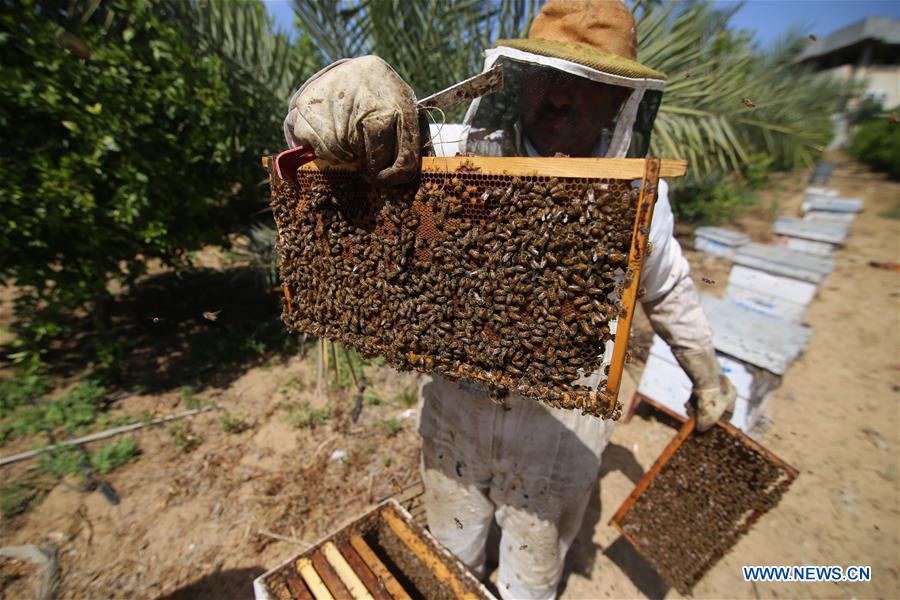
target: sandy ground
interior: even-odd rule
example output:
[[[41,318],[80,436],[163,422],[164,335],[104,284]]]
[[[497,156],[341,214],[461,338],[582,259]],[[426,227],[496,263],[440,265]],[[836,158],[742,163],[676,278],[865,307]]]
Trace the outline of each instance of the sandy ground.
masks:
[[[97,493],[79,492],[71,483],[55,486],[43,503],[22,516],[0,522],[2,545],[54,541],[60,548],[62,597],[247,598],[251,580],[400,486],[417,480],[418,442],[401,393],[414,379],[372,368],[373,388],[384,401],[378,406],[366,406],[358,424],[349,423],[350,398],[331,395],[336,411],[330,422],[312,429],[297,429],[287,422],[290,409],[305,401],[319,407],[325,402],[313,393],[314,363],[309,356],[247,370],[225,387],[201,391],[197,397],[244,415],[251,429],[235,435],[222,430],[219,411],[186,420],[186,432],[200,440],[195,450],[182,451],[171,428],[146,429],[134,435],[142,450],[141,459],[108,475],[123,501],[113,508]],[[865,198],[866,209],[855,222],[852,240],[838,256],[838,267],[821,289],[806,319],[815,332],[805,353],[790,369],[767,410],[771,423],[761,434],[760,441],[801,473],[786,495],[693,590],[696,597],[899,597],[900,531],[898,464],[900,353],[898,330],[900,274],[868,267],[869,260],[899,261],[900,222],[877,216],[897,204],[900,187],[865,173],[840,169],[829,184],[849,196]],[[562,598],[677,597],[607,522],[675,433],[672,423],[641,411],[628,425],[619,425],[604,456],[600,480],[581,531],[568,558]],[[873,582],[865,584],[751,584],[742,582],[740,565],[872,565]],[[801,185],[794,176],[736,223],[758,241],[768,241],[773,214],[793,214],[799,205]],[[698,285],[705,293],[722,294],[729,267],[728,262],[688,251]],[[134,415],[173,412],[185,408],[177,391],[132,397],[116,405],[116,410]],[[0,561],[0,598],[31,597],[30,568]],[[645,324],[636,323],[634,361],[621,398],[628,401],[640,376],[641,343],[649,342]],[[273,540],[260,529],[296,539],[299,544]],[[386,424],[391,417],[401,424],[396,433]],[[331,460],[334,450],[347,451],[344,459]]]

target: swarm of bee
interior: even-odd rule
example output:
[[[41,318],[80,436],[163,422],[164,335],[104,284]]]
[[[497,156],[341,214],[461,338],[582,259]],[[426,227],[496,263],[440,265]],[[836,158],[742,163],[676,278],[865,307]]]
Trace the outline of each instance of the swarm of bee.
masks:
[[[299,170],[298,188],[274,178],[272,203],[279,234],[280,271],[285,291],[283,320],[291,329],[340,341],[367,356],[380,355],[400,370],[416,370],[478,381],[498,398],[510,389],[557,407],[580,409],[587,414],[616,418],[620,407],[608,407],[603,391],[572,383],[600,369],[607,340],[611,340],[610,321],[626,311],[617,298],[635,275],[627,266],[639,189],[624,180],[502,176],[462,169],[456,172],[424,171],[414,183],[399,188],[381,189],[365,185],[360,175],[343,169]]]
[[[663,578],[681,593],[687,595],[696,583],[737,541],[761,515],[775,506],[796,476],[789,467],[771,458],[737,434],[729,433],[724,427],[716,426],[704,434],[688,436],[621,519],[619,524]]]

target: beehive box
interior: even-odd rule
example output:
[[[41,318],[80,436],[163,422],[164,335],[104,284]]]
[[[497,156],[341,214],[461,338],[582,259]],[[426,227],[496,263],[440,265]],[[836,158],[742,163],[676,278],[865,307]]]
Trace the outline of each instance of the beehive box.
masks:
[[[682,428],[615,514],[611,522],[619,531],[654,567],[667,583],[685,595],[762,515],[773,508],[796,477],[797,471],[730,425],[720,422],[707,432],[694,434],[695,419],[690,419]]]
[[[631,318],[635,307],[659,176],[683,176],[685,162],[629,159],[507,158],[424,158],[419,178],[407,185],[387,189],[371,186],[355,168],[313,162],[297,170],[297,186],[278,179],[269,163],[284,297],[283,318],[289,328],[342,342],[367,356],[380,355],[400,370],[412,369],[476,381],[498,397],[510,389],[557,407],[581,409],[586,414],[616,418],[619,412],[617,398]],[[585,384],[586,376],[599,372],[609,377],[596,389]]]
[[[438,544],[429,533],[415,524],[410,516],[396,501],[391,500],[381,504],[368,513],[256,579],[253,584],[257,600],[283,600],[344,598],[390,600],[407,600],[411,598],[446,600],[461,598],[473,600],[494,598],[460,562]]]

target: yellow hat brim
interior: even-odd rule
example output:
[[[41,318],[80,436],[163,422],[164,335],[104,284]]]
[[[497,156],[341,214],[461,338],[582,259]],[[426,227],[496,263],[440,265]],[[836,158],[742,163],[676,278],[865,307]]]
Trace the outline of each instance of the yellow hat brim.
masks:
[[[542,56],[561,59],[588,67],[601,72],[634,79],[651,79],[665,81],[666,75],[632,60],[595,49],[591,47],[575,43],[541,39],[523,39],[501,39],[495,43],[494,47],[507,47]]]

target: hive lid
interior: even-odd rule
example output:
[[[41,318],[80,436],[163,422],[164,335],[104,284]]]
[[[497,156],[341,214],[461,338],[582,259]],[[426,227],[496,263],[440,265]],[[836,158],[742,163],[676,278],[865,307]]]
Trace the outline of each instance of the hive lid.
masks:
[[[863,201],[860,199],[807,194],[805,200],[801,206],[801,211],[806,212],[816,210],[850,213],[856,213],[861,211],[863,207]]]
[[[820,284],[833,269],[835,264],[833,259],[816,256],[778,246],[750,243],[736,250],[733,259],[734,263],[771,273],[816,284]]]
[[[714,346],[717,350],[743,361],[765,369],[781,376],[803,350],[808,342],[812,332],[810,327],[788,322],[772,317],[761,315],[739,306],[727,300],[700,294],[701,303],[712,329]]]
[[[777,234],[840,245],[844,243],[848,235],[849,228],[847,224],[821,221],[817,220],[811,221],[806,221],[798,218],[781,216],[777,219],[774,225],[774,233]]]
[[[695,235],[698,237],[706,238],[725,245],[732,246],[738,246],[746,244],[750,242],[749,236],[743,233],[717,227],[700,227],[695,230]]]

